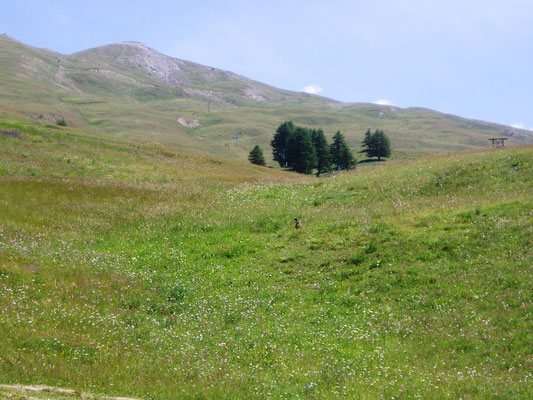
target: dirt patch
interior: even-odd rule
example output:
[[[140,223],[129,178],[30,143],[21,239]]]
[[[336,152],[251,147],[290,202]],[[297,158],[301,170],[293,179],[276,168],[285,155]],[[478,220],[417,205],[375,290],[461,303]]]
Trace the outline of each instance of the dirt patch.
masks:
[[[66,389],[41,385],[0,385],[0,398],[7,394],[7,398],[24,399],[35,399],[31,395],[35,396],[39,395],[40,399],[43,394],[47,394],[45,398],[51,399],[58,398],[64,399],[65,398],[76,398],[96,400],[136,400],[138,399],[123,397],[113,397],[90,394],[71,389]]]
[[[188,128],[196,128],[200,126],[200,123],[198,119],[188,120],[182,117],[181,117],[177,119],[177,122],[183,126],[187,127]]]

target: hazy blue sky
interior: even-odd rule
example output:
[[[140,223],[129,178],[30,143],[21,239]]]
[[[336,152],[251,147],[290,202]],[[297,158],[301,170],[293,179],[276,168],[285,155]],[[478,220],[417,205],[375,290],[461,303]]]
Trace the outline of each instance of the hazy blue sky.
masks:
[[[232,71],[274,86],[297,91],[310,90],[332,98],[348,102],[388,102],[401,107],[420,106],[463,116],[533,129],[533,0],[417,0],[303,1],[205,0],[201,1],[71,0],[0,0],[0,30],[30,45],[48,48],[66,54],[109,43],[127,40],[140,41],[168,55]]]

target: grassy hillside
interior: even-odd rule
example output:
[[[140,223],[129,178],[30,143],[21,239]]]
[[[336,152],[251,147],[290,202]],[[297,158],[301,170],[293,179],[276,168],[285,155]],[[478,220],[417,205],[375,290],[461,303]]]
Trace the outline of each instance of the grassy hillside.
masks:
[[[371,104],[345,104],[321,97],[277,89],[232,73],[165,56],[142,44],[127,42],[105,46],[70,55],[66,55],[27,46],[3,34],[0,38],[0,115],[26,118],[51,123],[64,117],[69,125],[114,137],[143,142],[155,142],[185,150],[244,160],[256,144],[261,145],[270,158],[269,142],[277,126],[285,120],[293,120],[296,124],[323,129],[330,138],[337,130],[341,130],[354,150],[358,150],[365,131],[369,128],[385,130],[391,137],[395,158],[411,158],[438,152],[476,149],[491,146],[487,138],[505,135],[514,143],[533,140],[531,132],[479,121],[473,121],[424,109],[383,106]],[[242,131],[238,147],[234,145],[233,136]]]
[[[0,129],[22,133],[0,136],[0,384],[43,384],[108,395],[150,398],[381,398],[531,398],[532,323],[533,147],[457,154],[414,161],[393,161],[381,167],[316,179],[214,158],[189,155],[159,146],[131,144],[70,129],[3,119]],[[303,229],[296,231],[291,223],[295,216],[303,221]],[[1,387],[0,394],[15,392]]]

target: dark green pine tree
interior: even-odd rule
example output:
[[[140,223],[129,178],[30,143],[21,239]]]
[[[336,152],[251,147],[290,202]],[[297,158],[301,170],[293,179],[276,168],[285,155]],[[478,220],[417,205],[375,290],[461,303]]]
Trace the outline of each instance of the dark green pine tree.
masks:
[[[373,147],[374,147],[372,156],[375,157],[377,156],[379,162],[381,159],[381,157],[389,157],[391,153],[390,142],[388,137],[383,130],[376,130],[373,136]]]
[[[283,168],[287,167],[287,151],[288,139],[295,133],[295,128],[292,121],[286,121],[281,124],[277,129],[273,139],[272,139],[271,143],[273,154],[273,159]]]
[[[256,145],[249,154],[248,158],[251,163],[263,166],[267,165],[266,164],[263,153],[259,145]]]
[[[300,173],[311,174],[317,162],[315,151],[309,130],[305,128],[297,127],[292,135],[289,137],[287,145],[287,165],[292,170]]]
[[[331,168],[331,158],[330,149],[328,145],[327,140],[322,129],[312,130],[312,140],[317,160],[316,166],[315,166],[317,170],[316,174],[317,178],[322,173],[329,171]]]
[[[372,145],[373,136],[370,129],[368,129],[365,134],[364,141],[363,139],[362,144],[363,150],[360,151],[360,153],[367,153],[367,156],[369,156],[368,153],[369,152]]]
[[[343,135],[339,131],[334,135],[332,144],[330,146],[330,150],[332,161],[335,166],[337,170],[350,169],[355,165],[355,160],[351,152],[346,143]]]
[[[341,155],[341,164],[340,164],[344,169],[348,169],[349,170],[353,168],[355,168],[356,162],[356,160],[353,155],[350,149],[347,146],[342,148]]]

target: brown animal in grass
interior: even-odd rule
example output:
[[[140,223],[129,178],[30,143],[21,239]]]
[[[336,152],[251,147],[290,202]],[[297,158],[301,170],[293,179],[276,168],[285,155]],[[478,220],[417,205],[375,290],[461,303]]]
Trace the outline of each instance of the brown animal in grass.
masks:
[[[295,224],[295,228],[298,229],[302,228],[302,224],[298,218],[294,218]]]

